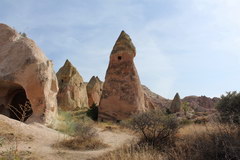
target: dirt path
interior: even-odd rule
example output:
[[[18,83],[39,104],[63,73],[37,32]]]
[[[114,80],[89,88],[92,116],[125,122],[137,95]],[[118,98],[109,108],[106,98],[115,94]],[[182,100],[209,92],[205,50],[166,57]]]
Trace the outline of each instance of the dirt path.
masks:
[[[6,140],[7,144],[4,144],[3,147],[0,147],[0,152],[4,150],[9,150],[10,147],[17,147],[18,151],[23,151],[30,154],[30,156],[36,159],[51,160],[63,160],[67,159],[76,160],[85,160],[97,157],[108,152],[116,149],[126,143],[134,139],[134,136],[128,135],[127,133],[119,132],[114,132],[108,131],[98,128],[97,128],[99,136],[105,144],[109,144],[109,147],[104,149],[92,151],[81,151],[65,150],[58,148],[53,148],[52,145],[62,140],[67,137],[67,136],[52,129],[48,128],[45,126],[37,123],[29,125],[10,119],[4,116],[0,115],[0,136],[7,137],[8,140]],[[13,134],[18,138],[15,141]]]

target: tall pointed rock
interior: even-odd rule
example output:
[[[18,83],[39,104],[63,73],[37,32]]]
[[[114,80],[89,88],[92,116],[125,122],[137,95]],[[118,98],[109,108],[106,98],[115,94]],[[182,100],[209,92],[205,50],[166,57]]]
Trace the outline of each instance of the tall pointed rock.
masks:
[[[145,111],[144,100],[144,95],[138,74],[134,64],[133,60],[136,54],[136,51],[130,37],[123,31],[122,31],[114,46],[110,56],[110,60],[108,68],[106,73],[105,80],[103,87],[103,91],[100,102],[99,109],[99,121],[108,120],[113,120],[117,121],[122,120],[127,118],[131,115],[137,112]]]
[[[174,113],[182,111],[181,110],[181,101],[180,97],[178,93],[177,92],[171,104],[170,108],[169,108],[171,113]]]
[[[63,67],[61,67],[59,71],[57,73],[58,82],[59,86],[59,90],[57,98],[58,100],[58,107],[64,110],[72,110],[76,108],[87,107],[88,105],[88,99],[87,95],[86,86],[84,83],[83,79],[75,67],[71,64],[69,60],[66,60],[66,61]]]
[[[93,76],[90,80],[88,84],[87,85],[88,102],[90,108],[93,104],[94,104],[98,106],[99,104],[102,92],[102,86],[103,82],[101,81],[100,80],[98,77]]]

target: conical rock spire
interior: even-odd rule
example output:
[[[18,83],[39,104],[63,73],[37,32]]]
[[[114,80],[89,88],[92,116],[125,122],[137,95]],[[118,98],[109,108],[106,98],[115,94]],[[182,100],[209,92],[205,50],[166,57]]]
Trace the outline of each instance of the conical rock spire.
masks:
[[[57,98],[58,98],[58,104],[61,109],[66,110],[72,110],[78,107],[80,108],[89,106],[88,105],[88,100],[86,88],[86,85],[85,85],[82,77],[77,70],[71,63],[69,60],[66,60],[66,62],[64,64],[57,73],[58,82],[59,86],[59,90]]]
[[[123,31],[122,31],[115,44],[112,51],[110,56],[110,60],[106,75],[99,107],[99,120],[110,120],[117,121],[125,119],[138,112],[145,111],[144,95],[139,77],[133,61],[136,54],[135,48],[131,41],[130,37]]]
[[[127,51],[127,53],[132,54],[134,56],[136,55],[136,51],[135,46],[134,46],[130,37],[130,36],[123,31],[122,31],[119,36],[115,44],[111,53],[112,54],[110,55],[115,54],[122,51]]]

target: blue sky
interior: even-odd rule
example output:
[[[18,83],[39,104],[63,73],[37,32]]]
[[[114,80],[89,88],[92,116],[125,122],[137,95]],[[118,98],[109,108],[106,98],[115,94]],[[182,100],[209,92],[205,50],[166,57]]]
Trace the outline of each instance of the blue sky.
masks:
[[[240,0],[64,0],[43,0],[39,1],[35,0],[0,0],[0,23],[4,23],[14,27],[17,31],[27,33],[28,37],[34,40],[43,51],[49,59],[53,60],[56,72],[62,66],[66,59],[69,59],[78,70],[86,82],[94,75],[99,76],[103,81],[108,64],[110,52],[121,30],[125,30],[130,35],[137,50],[137,55],[135,59],[135,63],[142,83],[149,87],[151,90],[167,98],[173,98],[176,92],[179,92],[181,97],[192,95],[204,95],[212,97],[219,96],[227,91],[240,90]]]

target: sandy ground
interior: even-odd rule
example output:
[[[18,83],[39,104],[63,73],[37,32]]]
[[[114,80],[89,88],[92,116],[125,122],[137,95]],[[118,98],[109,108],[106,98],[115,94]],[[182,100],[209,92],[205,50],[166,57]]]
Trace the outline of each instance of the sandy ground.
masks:
[[[63,134],[38,123],[30,124],[28,125],[15,120],[10,119],[0,114],[0,137],[5,137],[4,143],[2,147],[0,147],[0,153],[3,151],[12,150],[9,148],[17,148],[18,152],[23,151],[24,154],[28,154],[31,159],[56,160],[63,160],[67,159],[76,160],[85,160],[95,158],[108,152],[116,149],[129,142],[134,139],[134,136],[128,134],[123,132],[113,132],[97,128],[99,136],[105,144],[109,144],[109,147],[103,149],[92,151],[81,151],[65,150],[58,148],[53,148],[52,145],[62,140],[68,136]]]

